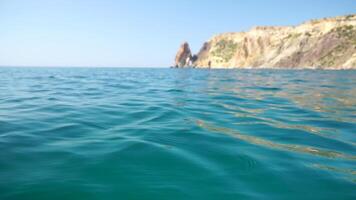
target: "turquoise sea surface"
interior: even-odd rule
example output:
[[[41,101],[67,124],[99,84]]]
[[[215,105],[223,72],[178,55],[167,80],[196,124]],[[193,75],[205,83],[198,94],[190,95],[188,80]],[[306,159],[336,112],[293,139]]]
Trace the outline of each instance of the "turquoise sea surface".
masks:
[[[2,67],[0,71],[0,199],[43,199],[56,200],[73,199],[77,200],[104,199],[232,199],[333,199],[356,199],[356,71],[266,70],[129,69],[121,68],[16,68]]]

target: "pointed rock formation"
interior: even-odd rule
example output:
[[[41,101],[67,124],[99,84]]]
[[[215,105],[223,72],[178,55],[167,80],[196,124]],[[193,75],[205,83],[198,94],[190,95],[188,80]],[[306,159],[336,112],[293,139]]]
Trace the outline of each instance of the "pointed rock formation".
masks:
[[[174,67],[179,68],[187,67],[191,65],[192,55],[189,45],[186,41],[185,43],[182,44],[178,51],[176,56],[175,61]]]

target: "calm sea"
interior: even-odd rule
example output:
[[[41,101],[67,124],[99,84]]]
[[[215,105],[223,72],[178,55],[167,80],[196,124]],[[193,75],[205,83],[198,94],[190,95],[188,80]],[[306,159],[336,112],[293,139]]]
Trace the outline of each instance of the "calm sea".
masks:
[[[234,199],[356,199],[356,71],[252,70],[205,70],[89,68],[0,68],[0,199],[43,199],[56,200],[73,199],[77,200],[104,199]]]

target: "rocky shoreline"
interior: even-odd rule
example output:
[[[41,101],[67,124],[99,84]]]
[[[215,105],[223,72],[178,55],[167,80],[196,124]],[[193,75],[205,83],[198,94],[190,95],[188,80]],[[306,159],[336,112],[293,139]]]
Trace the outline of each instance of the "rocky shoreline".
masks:
[[[247,32],[239,32],[225,33],[215,36],[208,41],[204,43],[201,49],[197,54],[193,54],[187,42],[184,42],[178,50],[173,67],[178,68],[225,68],[229,69],[242,68],[304,69],[328,69],[332,70],[349,69],[356,69],[356,15],[345,16],[308,21],[298,26],[270,27],[256,27]]]

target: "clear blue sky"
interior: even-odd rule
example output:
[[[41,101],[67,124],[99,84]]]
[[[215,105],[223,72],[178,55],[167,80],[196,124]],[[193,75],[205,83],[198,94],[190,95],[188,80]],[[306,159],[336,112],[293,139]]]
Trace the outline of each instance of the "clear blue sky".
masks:
[[[202,43],[217,33],[247,30],[256,25],[294,25],[313,18],[319,18],[356,13],[356,0],[230,0],[129,0],[0,0],[0,65],[51,66],[81,66],[164,67],[171,65],[178,47],[184,41],[188,41],[195,52],[199,50]]]

